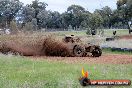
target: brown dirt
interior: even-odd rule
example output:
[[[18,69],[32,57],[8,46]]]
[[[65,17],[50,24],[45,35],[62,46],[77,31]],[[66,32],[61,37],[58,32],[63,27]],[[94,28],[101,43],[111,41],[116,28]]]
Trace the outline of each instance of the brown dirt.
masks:
[[[122,35],[124,36],[120,36],[120,39],[132,39],[132,35]]]
[[[27,56],[31,56],[31,58],[36,59],[45,59],[51,61],[61,61],[67,63],[80,63],[97,64],[99,63],[104,64],[132,64],[132,55],[125,55],[113,54],[115,55],[109,54],[104,54],[100,57],[95,58],[93,57],[58,57],[59,56],[68,56],[69,54],[69,50],[67,49],[67,45],[57,39],[54,38],[54,35],[53,37],[49,36],[45,36],[43,37],[39,36],[35,38],[36,37],[30,37],[26,38],[22,36],[21,38],[18,38],[18,36],[10,40],[4,41],[4,44],[1,40],[0,45],[0,52],[7,52],[11,51],[13,52],[17,52],[23,55]],[[132,35],[129,35],[125,36],[121,36],[121,38],[125,38],[129,39],[131,38],[132,40]],[[44,55],[42,56],[40,58],[40,55]],[[35,56],[38,55],[39,57]],[[52,57],[55,56],[57,56],[56,57]],[[49,56],[51,57],[46,57]]]
[[[45,57],[47,56],[43,57],[36,57],[38,56],[34,57],[30,57],[33,59],[38,60],[43,60],[54,61],[58,61],[68,63],[81,63],[96,64],[132,64],[132,55],[127,55],[113,54],[106,54],[108,55],[103,55],[100,57],[92,58],[94,57]]]
[[[38,55],[43,56],[68,56],[70,55],[69,50],[67,46],[68,45],[63,42],[57,39],[56,39],[52,36],[45,36],[42,38],[34,38],[36,37],[32,38],[33,37],[29,38],[31,37],[20,39],[17,38],[17,37],[12,40],[8,40],[6,41],[0,42],[0,52],[4,53],[5,54],[9,53],[10,52],[15,54],[15,53],[25,56],[34,56]]]

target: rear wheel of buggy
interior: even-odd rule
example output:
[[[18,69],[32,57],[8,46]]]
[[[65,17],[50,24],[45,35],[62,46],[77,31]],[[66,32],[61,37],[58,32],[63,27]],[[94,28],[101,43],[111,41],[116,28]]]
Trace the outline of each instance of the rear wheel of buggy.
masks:
[[[99,48],[95,48],[92,52],[92,56],[94,57],[98,57],[102,55],[102,50]]]
[[[73,55],[77,57],[83,57],[85,53],[85,49],[82,47],[78,45],[76,45],[73,49]]]

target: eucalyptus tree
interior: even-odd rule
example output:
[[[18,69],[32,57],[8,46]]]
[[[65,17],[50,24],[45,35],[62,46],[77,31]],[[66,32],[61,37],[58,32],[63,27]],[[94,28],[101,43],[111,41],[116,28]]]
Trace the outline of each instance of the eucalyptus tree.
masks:
[[[23,3],[22,3],[18,0],[1,0],[0,3],[0,17],[1,21],[0,22],[4,24],[4,27],[7,23],[7,26],[10,26],[10,22],[14,19],[15,19],[15,17],[18,12],[22,7]]]

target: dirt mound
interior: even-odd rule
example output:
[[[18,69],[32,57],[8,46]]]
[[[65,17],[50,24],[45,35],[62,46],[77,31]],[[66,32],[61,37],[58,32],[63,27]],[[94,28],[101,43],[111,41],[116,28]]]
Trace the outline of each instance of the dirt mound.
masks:
[[[16,54],[18,54],[26,56],[33,56],[40,55],[38,56],[42,55],[41,56],[47,55],[45,56],[69,56],[69,51],[65,43],[63,43],[63,42],[56,39],[54,38],[56,37],[50,36],[45,36],[39,39],[37,37],[36,39],[31,37],[20,39],[15,38],[17,39],[15,39],[2,42],[0,42],[0,52],[4,53],[5,54],[11,53]]]
[[[45,55],[50,56],[69,56],[70,55],[69,50],[67,46],[64,42],[57,40],[51,37],[47,37],[49,38],[46,38],[43,44],[42,52],[46,53],[45,54]]]

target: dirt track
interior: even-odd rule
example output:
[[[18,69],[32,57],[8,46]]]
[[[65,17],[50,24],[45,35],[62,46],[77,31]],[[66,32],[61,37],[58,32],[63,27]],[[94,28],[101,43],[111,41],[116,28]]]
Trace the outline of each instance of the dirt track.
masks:
[[[127,55],[113,54],[106,54],[108,55],[104,55],[100,57],[95,58],[91,57],[45,57],[47,56],[43,57],[33,57],[33,59],[38,59],[42,60],[45,59],[49,61],[59,61],[67,63],[81,63],[96,64],[132,64],[132,55]]]
[[[123,35],[125,36],[120,36],[120,39],[132,39],[132,35]]]

